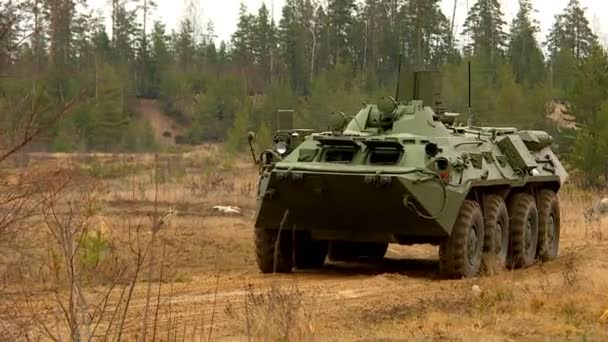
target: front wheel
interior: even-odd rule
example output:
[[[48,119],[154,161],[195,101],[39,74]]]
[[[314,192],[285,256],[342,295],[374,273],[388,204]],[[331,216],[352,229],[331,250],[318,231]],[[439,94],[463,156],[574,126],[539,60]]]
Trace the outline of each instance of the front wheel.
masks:
[[[261,273],[288,273],[292,271],[293,263],[292,250],[291,232],[268,229],[260,229],[256,228],[254,236],[256,255],[256,262]]]
[[[453,278],[473,277],[478,275],[481,267],[483,251],[484,237],[484,222],[482,210],[476,201],[469,200],[465,200],[461,208],[450,237],[442,241],[439,248],[440,272],[444,277]]]

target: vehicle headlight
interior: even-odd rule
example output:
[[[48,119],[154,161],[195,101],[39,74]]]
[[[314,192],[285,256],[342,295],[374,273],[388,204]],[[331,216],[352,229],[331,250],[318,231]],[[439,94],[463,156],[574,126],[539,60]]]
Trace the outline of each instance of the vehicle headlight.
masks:
[[[274,150],[281,155],[285,154],[287,151],[287,145],[283,142],[279,142],[274,146]]]

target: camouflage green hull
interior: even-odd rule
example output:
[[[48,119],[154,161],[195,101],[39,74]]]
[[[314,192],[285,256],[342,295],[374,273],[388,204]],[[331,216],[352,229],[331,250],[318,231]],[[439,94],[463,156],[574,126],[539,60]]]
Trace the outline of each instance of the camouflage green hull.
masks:
[[[295,264],[296,268],[322,266],[326,256],[335,261],[355,261],[361,258],[382,258],[389,243],[410,244],[439,244],[440,273],[453,278],[477,276],[481,269],[482,259],[495,261],[499,267],[522,267],[533,264],[537,258],[545,261],[555,258],[559,247],[560,217],[557,193],[566,180],[567,172],[551,148],[553,138],[544,131],[522,131],[507,127],[477,127],[455,123],[456,114],[438,114],[419,99],[405,103],[384,97],[377,105],[366,105],[349,121],[340,113],[332,130],[313,134],[295,130],[278,131],[274,139],[275,145],[261,154],[258,205],[255,222],[256,260],[261,272],[289,272]],[[295,230],[284,240],[280,229]],[[419,83],[413,89],[425,89]],[[423,79],[415,76],[414,83]]]
[[[358,235],[378,235],[378,240],[392,240],[396,242],[407,240],[427,239],[431,240],[449,236],[460,206],[468,191],[468,187],[446,187],[436,177],[411,169],[391,174],[357,173],[355,169],[349,173],[341,173],[326,171],[274,171],[260,182],[260,197],[256,223],[256,227],[265,228],[275,228],[279,226],[286,210],[289,210],[289,224],[295,224],[297,230],[306,230],[322,234],[335,234],[343,236],[342,232],[347,232],[354,237]]]

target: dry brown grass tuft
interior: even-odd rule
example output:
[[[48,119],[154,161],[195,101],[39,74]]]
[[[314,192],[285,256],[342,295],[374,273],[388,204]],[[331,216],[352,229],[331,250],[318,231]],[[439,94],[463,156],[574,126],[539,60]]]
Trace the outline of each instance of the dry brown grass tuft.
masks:
[[[314,337],[315,316],[312,310],[317,302],[313,294],[303,292],[294,284],[288,288],[272,283],[268,289],[258,290],[251,284],[247,285],[243,292],[244,299],[240,302],[232,301],[228,302],[225,310],[228,317],[236,323],[242,334],[250,339],[261,340],[269,340],[294,341],[309,340]]]
[[[592,207],[601,197],[600,193],[585,191],[572,185],[566,185],[560,192],[560,198],[562,229],[561,236],[567,247],[573,244],[587,244],[595,242],[602,242],[607,235],[606,220],[604,219],[594,223],[587,223],[584,219],[586,211]]]

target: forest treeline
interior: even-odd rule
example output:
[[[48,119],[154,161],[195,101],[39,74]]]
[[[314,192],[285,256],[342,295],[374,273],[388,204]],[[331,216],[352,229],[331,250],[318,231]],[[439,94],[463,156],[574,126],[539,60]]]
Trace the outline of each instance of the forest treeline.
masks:
[[[230,40],[217,44],[212,22],[203,23],[194,10],[186,12],[177,29],[169,31],[162,21],[150,21],[157,8],[153,0],[110,0],[110,19],[88,9],[85,0],[4,0],[0,6],[0,135],[6,145],[17,139],[24,115],[31,107],[42,108],[36,118],[43,122],[47,111],[85,91],[85,96],[38,142],[39,147],[57,151],[140,151],[157,149],[149,124],[136,115],[137,98],[157,98],[167,112],[187,128],[186,141],[194,144],[206,141],[225,141],[231,149],[243,148],[247,129],[258,131],[262,143],[269,140],[272,119],[278,109],[295,109],[297,126],[322,129],[330,111],[354,112],[363,104],[394,93],[399,57],[403,56],[404,68],[437,68],[443,71],[443,101],[449,110],[467,114],[467,64],[472,61],[473,123],[548,129],[558,136],[562,154],[591,181],[608,180],[608,56],[592,30],[579,0],[572,0],[557,16],[548,37],[542,37],[531,0],[519,0],[519,12],[508,24],[497,0],[478,0],[469,10],[463,29],[456,31],[452,16],[440,11],[440,0],[287,0],[276,22],[265,5],[253,10],[241,5],[236,29]],[[579,130],[557,130],[545,122],[554,98],[566,102],[579,123]]]

